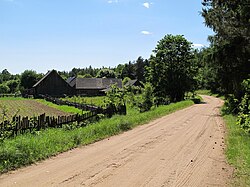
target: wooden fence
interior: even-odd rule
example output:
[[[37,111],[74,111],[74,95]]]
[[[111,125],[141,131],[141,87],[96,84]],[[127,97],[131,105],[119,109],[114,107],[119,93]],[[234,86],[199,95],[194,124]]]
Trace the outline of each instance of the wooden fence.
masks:
[[[29,117],[25,117],[17,116],[13,117],[12,121],[5,121],[1,123],[0,124],[0,139],[2,139],[16,136],[16,135],[25,133],[27,132],[38,131],[42,129],[51,128],[62,128],[63,125],[75,122],[79,123],[87,120],[95,118],[98,114],[102,114],[108,117],[112,117],[112,115],[117,114],[126,115],[126,106],[124,105],[115,106],[111,104],[104,109],[97,107],[94,111],[93,109],[90,111],[81,115],[80,114],[76,114],[67,116],[61,116],[55,117],[47,116],[43,114],[39,116],[30,118]],[[83,105],[79,105],[80,108]]]
[[[22,134],[28,132],[37,131],[51,127],[52,128],[62,128],[63,124],[68,124],[73,122],[77,122],[79,123],[85,121],[98,115],[97,111],[91,111],[89,112],[81,115],[77,114],[66,116],[61,116],[55,117],[51,116],[47,116],[43,114],[39,116],[30,118],[28,117],[23,117],[19,116],[13,117],[12,121],[5,121],[0,124],[0,138],[6,138],[20,134]],[[7,136],[6,134],[7,131]],[[3,137],[6,136],[8,137]]]

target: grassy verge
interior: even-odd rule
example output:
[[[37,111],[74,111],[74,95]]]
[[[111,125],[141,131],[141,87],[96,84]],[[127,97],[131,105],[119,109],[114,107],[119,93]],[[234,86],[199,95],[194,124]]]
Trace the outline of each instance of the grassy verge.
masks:
[[[43,99],[37,99],[35,100],[43,104],[56,109],[64,112],[76,114],[76,113],[81,114],[85,113],[88,111],[83,111],[77,108],[71,106],[63,105],[57,105],[51,102],[49,102]]]
[[[3,101],[7,101],[12,100],[10,101],[23,100],[28,100],[26,98],[18,97],[0,97],[0,102],[2,100]]]
[[[210,90],[196,90],[195,93],[199,95],[207,95],[216,97],[224,100],[226,98],[222,95],[212,93]]]
[[[226,115],[225,114],[224,119],[227,125],[228,132],[227,139],[227,146],[226,155],[229,162],[235,169],[234,177],[233,182],[233,186],[250,186],[250,138],[249,134],[245,133],[236,123],[237,117],[236,117],[232,115]]]
[[[144,124],[147,122],[175,111],[192,105],[194,103],[188,100],[152,109],[152,110],[144,113],[140,113],[133,109],[128,109],[128,116],[115,116],[110,119],[104,119],[96,123],[83,128],[78,128],[73,130],[59,129],[48,129],[35,134],[26,134],[16,137],[12,139],[8,139],[4,141],[0,144],[0,172],[5,172],[26,165],[30,164],[68,150],[81,145],[86,145],[113,135],[115,135],[139,125]]]
[[[212,95],[211,91],[209,90],[196,90],[195,93],[201,95]]]

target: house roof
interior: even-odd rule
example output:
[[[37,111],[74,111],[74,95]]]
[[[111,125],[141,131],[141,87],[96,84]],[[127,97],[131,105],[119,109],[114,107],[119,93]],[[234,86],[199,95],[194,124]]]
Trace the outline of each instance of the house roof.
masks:
[[[57,73],[56,70],[51,70],[53,71],[48,71],[37,83],[33,85],[33,88],[37,86],[45,79],[51,74],[55,72]]]
[[[72,87],[74,87],[76,84],[76,77],[70,77],[65,81]]]
[[[132,86],[136,84],[138,80],[136,79],[132,80],[130,80],[124,85],[125,87],[130,86]]]
[[[76,85],[75,83],[76,89],[95,89],[102,90],[110,87],[110,85],[115,84],[120,88],[122,88],[122,83],[121,79],[109,78],[76,78]]]

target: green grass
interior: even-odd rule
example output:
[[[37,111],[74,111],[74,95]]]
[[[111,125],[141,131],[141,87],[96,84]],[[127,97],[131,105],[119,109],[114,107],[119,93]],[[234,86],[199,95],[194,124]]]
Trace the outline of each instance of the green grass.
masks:
[[[225,100],[225,97],[222,95],[212,93],[210,90],[196,90],[195,93],[199,95],[207,95],[212,96]]]
[[[81,145],[86,145],[113,135],[115,135],[130,129],[139,125],[144,124],[152,120],[170,113],[175,111],[192,105],[193,101],[188,100],[164,106],[161,106],[150,111],[144,113],[140,113],[134,109],[129,108],[127,116],[121,116],[117,115],[112,118],[108,119],[104,119],[94,124],[72,130],[60,129],[49,129],[33,134],[26,134],[18,136],[12,139],[7,139],[3,141],[0,145],[0,172],[5,172],[26,165],[39,161]]]
[[[195,93],[201,95],[212,95],[211,91],[209,90],[196,90]]]
[[[37,99],[35,100],[43,104],[56,109],[67,113],[71,113],[76,114],[76,113],[81,114],[88,112],[86,111],[82,111],[82,110],[71,106],[63,105],[57,105],[51,102],[49,102],[43,99]]]
[[[90,104],[97,106],[101,106],[105,105],[105,102],[106,96],[101,96],[89,97],[73,96],[75,97],[70,97],[62,98],[62,100],[67,100],[67,101],[79,103]]]
[[[5,101],[12,100],[10,101],[23,100],[28,100],[26,98],[18,97],[0,97],[0,101]]]
[[[224,119],[227,125],[228,133],[226,141],[227,142],[227,146],[226,155],[229,163],[235,168],[236,168],[235,171],[233,181],[233,186],[250,186],[250,135],[245,132],[236,124],[237,118],[236,116],[230,115],[226,115],[225,114]]]

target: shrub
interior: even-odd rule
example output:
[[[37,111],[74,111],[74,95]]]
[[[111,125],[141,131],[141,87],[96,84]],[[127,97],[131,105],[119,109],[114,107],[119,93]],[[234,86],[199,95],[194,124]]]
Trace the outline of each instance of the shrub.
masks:
[[[142,112],[149,111],[153,105],[153,89],[150,83],[146,83],[145,85],[144,83],[144,89],[142,95],[142,102],[140,108],[140,112]]]
[[[239,103],[240,103],[238,99],[235,98],[233,94],[231,94],[227,96],[222,112],[224,113],[222,114],[237,114],[239,110]]]
[[[242,84],[245,92],[245,94],[239,106],[239,111],[238,120],[237,124],[241,126],[246,132],[250,133],[250,79],[246,79],[248,80],[244,80]]]

